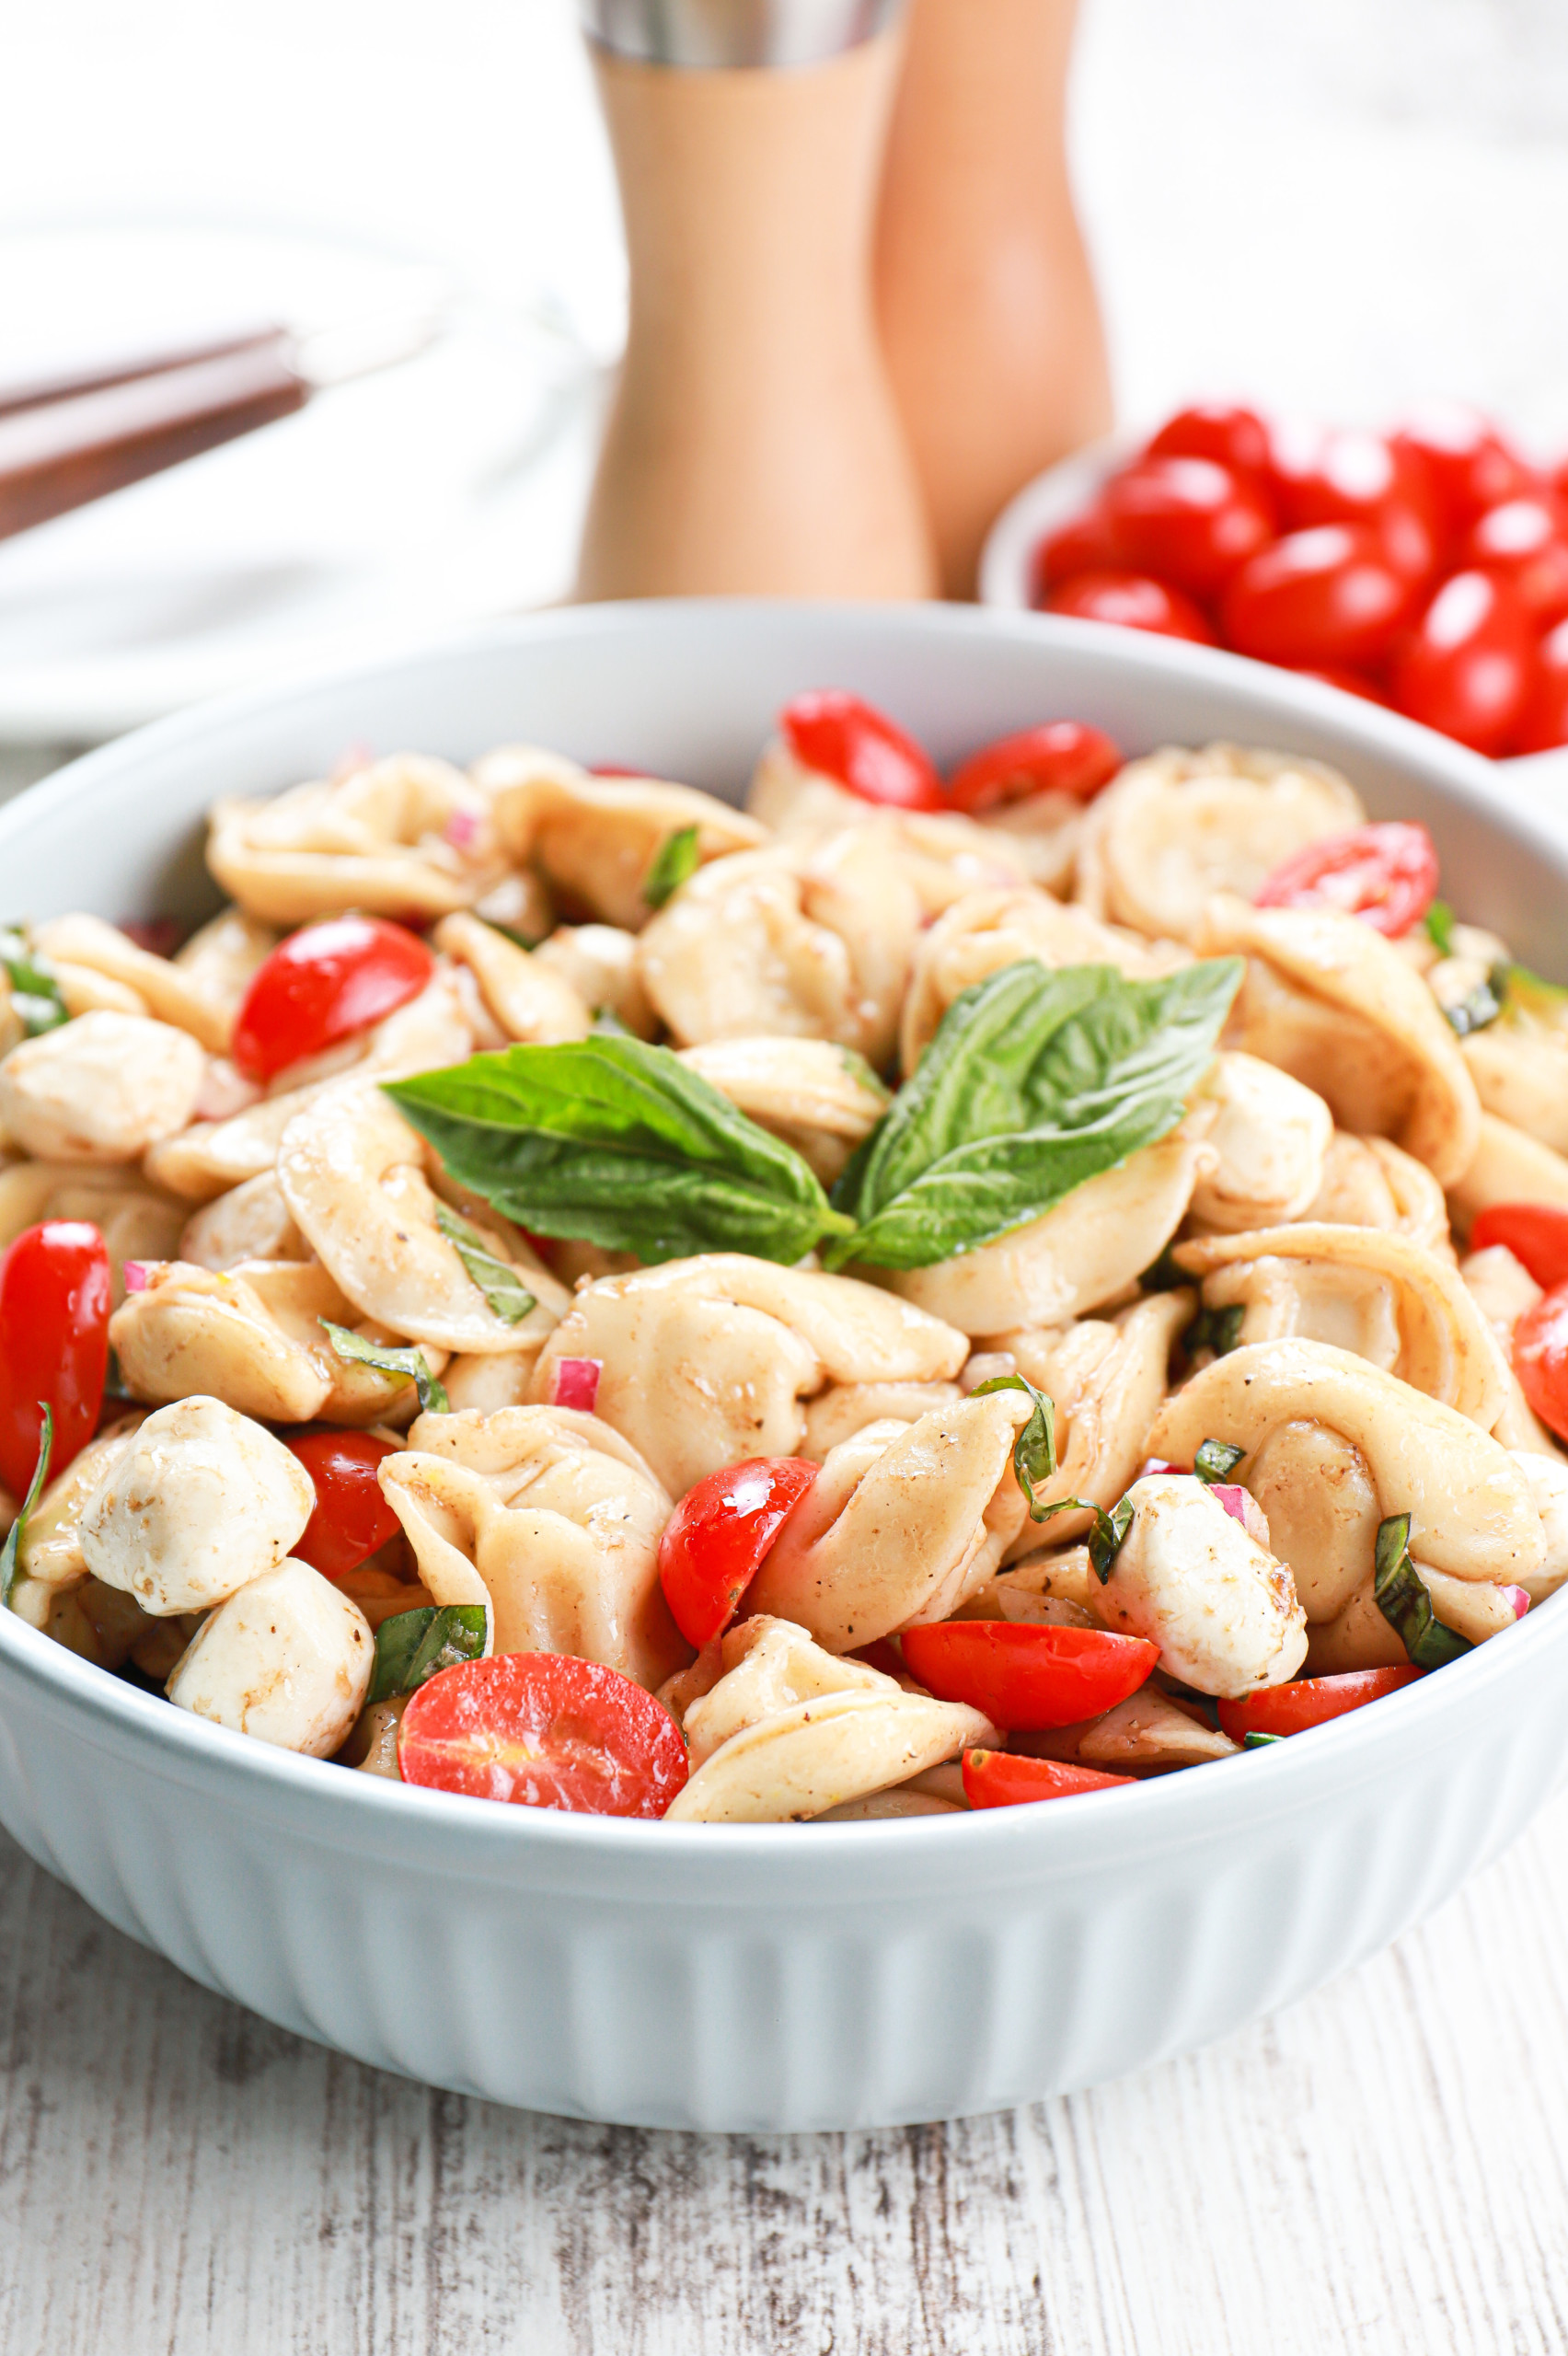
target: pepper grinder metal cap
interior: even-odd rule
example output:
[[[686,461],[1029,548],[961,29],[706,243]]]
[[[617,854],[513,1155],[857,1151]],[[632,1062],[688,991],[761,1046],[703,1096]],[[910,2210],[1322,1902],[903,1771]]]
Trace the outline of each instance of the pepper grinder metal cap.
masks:
[[[579,0],[582,26],[592,40],[617,56],[677,69],[708,70],[808,67],[830,60],[877,36],[900,12],[903,0]]]

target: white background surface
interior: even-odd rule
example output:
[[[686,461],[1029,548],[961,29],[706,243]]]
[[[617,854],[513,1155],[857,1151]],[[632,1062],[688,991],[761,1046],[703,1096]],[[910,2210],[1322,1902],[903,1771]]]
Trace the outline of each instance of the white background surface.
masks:
[[[775,2144],[615,2132],[502,2113],[387,2080],[297,2044],[206,1996],[102,1926],[6,1846],[0,1853],[0,2342],[8,2356],[447,2356],[870,2351],[871,2356],[1320,2356],[1331,2350],[1556,2356],[1568,2340],[1568,1809],[1564,1804],[1425,1931],[1308,2004],[1194,2060],[1011,2118],[897,2134]],[[1561,0],[1324,0],[1311,12],[1226,0],[1088,0],[1075,137],[1125,408],[1139,415],[1197,391],[1244,391],[1336,415],[1375,418],[1435,387],[1482,398],[1545,445],[1568,444],[1568,16]],[[611,190],[563,0],[280,0],[262,13],[191,0],[54,0],[47,10],[0,0],[0,224],[124,210],[320,228],[432,256],[500,306],[563,293],[589,338],[613,341],[620,294]],[[569,562],[570,502],[557,503],[540,565]],[[6,611],[0,567],[0,670],[32,614]]]

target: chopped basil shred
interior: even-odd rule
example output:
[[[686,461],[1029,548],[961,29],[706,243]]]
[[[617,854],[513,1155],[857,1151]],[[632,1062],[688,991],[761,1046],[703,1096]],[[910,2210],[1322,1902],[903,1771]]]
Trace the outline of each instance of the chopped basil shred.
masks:
[[[435,1215],[438,1230],[451,1242],[471,1281],[478,1288],[494,1314],[508,1325],[521,1322],[536,1307],[536,1297],[527,1291],[516,1271],[490,1250],[478,1231],[447,1205],[437,1203]]]
[[[1229,1483],[1231,1475],[1244,1460],[1246,1451],[1239,1447],[1212,1438],[1204,1441],[1194,1455],[1193,1472],[1206,1486]]]
[[[1151,1265],[1143,1271],[1137,1281],[1141,1289],[1146,1292],[1168,1291],[1191,1285],[1193,1280],[1190,1273],[1182,1269],[1175,1260],[1173,1245],[1168,1244]]]
[[[1423,921],[1427,936],[1443,957],[1453,954],[1453,932],[1455,915],[1450,904],[1437,898],[1429,906]]]
[[[1017,1390],[1028,1395],[1033,1403],[1032,1413],[1016,1437],[1012,1459],[1016,1477],[1032,1519],[1041,1520],[1056,1508],[1041,1507],[1035,1500],[1034,1484],[1047,1482],[1056,1471],[1054,1402],[1020,1373],[993,1378],[976,1387],[971,1396],[979,1397],[1007,1390]]]
[[[1498,1020],[1504,1011],[1508,991],[1508,967],[1500,964],[1493,966],[1485,979],[1479,983],[1461,999],[1442,1009],[1447,1022],[1458,1036],[1462,1038],[1488,1027]]]
[[[1218,1310],[1202,1309],[1182,1334],[1182,1347],[1190,1360],[1203,1348],[1210,1349],[1216,1357],[1223,1357],[1238,1346],[1245,1311],[1244,1304],[1237,1303]]]
[[[483,1605],[456,1605],[443,1607],[422,1607],[386,1618],[376,1631],[374,1666],[365,1705],[385,1702],[414,1691],[443,1669],[481,1657],[486,1643],[488,1612]]]
[[[1374,1598],[1378,1609],[1401,1640],[1412,1665],[1428,1670],[1446,1666],[1474,1648],[1470,1641],[1438,1620],[1428,1590],[1414,1567],[1409,1553],[1411,1515],[1407,1512],[1384,1519],[1378,1528],[1375,1549]]]
[[[1279,1742],[1287,1738],[1279,1735],[1257,1731],[1249,1731],[1243,1736],[1241,1748],[1246,1751]]]
[[[518,947],[530,953],[539,947],[542,936],[530,935],[519,928],[492,918],[483,918],[479,919]]]
[[[52,1413],[47,1403],[40,1402],[42,1417],[38,1457],[29,1484],[16,1519],[0,1549],[0,1604],[8,1607],[18,1568],[19,1550],[28,1519],[35,1508],[47,1481],[53,1442]]]
[[[432,1373],[421,1351],[413,1345],[402,1347],[375,1343],[323,1317],[317,1321],[326,1332],[336,1354],[346,1361],[363,1365],[414,1381],[421,1411],[444,1414],[450,1411],[445,1388]]]
[[[593,1010],[592,1032],[594,1036],[629,1037],[634,1035],[611,1007],[605,1003]]]
[[[662,908],[698,870],[700,863],[699,829],[694,823],[672,832],[661,844],[642,884],[642,895],[647,905],[655,909]]]
[[[71,1019],[57,980],[48,965],[33,957],[19,930],[0,927],[0,964],[9,983],[12,1008],[28,1037],[39,1036],[64,1024]]]
[[[1096,1507],[1096,1525],[1088,1542],[1090,1564],[1101,1584],[1108,1583],[1115,1558],[1129,1533],[1136,1513],[1129,1496],[1124,1496],[1107,1514]]]

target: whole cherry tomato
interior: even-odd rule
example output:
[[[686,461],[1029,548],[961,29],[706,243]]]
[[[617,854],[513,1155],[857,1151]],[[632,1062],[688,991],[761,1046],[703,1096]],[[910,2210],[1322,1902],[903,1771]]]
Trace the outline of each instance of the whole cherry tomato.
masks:
[[[1252,896],[1259,907],[1335,909],[1356,917],[1390,939],[1403,936],[1420,919],[1435,896],[1440,874],[1435,849],[1425,827],[1414,823],[1386,822],[1365,825],[1307,845],[1274,870]]]
[[[1159,1657],[1159,1646],[1149,1640],[1084,1628],[974,1620],[908,1628],[901,1638],[902,1656],[910,1674],[940,1700],[966,1703],[1009,1731],[1045,1731],[1099,1715],[1126,1699],[1146,1682]]]
[[[1156,456],[1135,463],[1111,480],[1104,494],[1105,506],[1120,560],[1136,572],[1147,572],[1202,599],[1216,594],[1239,565],[1274,537],[1273,518],[1256,490],[1231,469],[1204,458]]]
[[[1537,486],[1533,471],[1506,445],[1493,425],[1479,412],[1459,401],[1435,400],[1424,405],[1389,438],[1392,450],[1423,474],[1432,491],[1440,533],[1455,542],[1483,511],[1531,491]]]
[[[1519,596],[1538,630],[1550,629],[1568,615],[1568,518],[1555,500],[1539,496],[1514,500],[1490,510],[1476,520],[1464,544],[1464,564],[1481,567],[1511,584]]]
[[[706,1476],[682,1497],[661,1539],[658,1570],[666,1600],[683,1636],[698,1648],[722,1632],[792,1510],[813,1484],[819,1468],[813,1461],[753,1459]]]
[[[110,1259],[98,1227],[83,1221],[50,1220],[22,1231],[0,1258],[0,1480],[18,1501],[25,1496],[38,1462],[44,1404],[53,1416],[49,1477],[62,1473],[95,1433],[107,1374],[111,1290]]]
[[[1124,762],[1120,749],[1104,732],[1082,722],[1061,721],[1015,733],[986,746],[964,761],[948,782],[950,806],[969,814],[995,809],[1047,791],[1064,792],[1086,803],[1116,775]]]
[[[1365,525],[1378,534],[1386,558],[1401,575],[1418,583],[1429,580],[1435,567],[1437,554],[1435,504],[1429,482],[1412,460],[1396,452],[1383,437],[1352,429],[1325,433],[1282,429],[1273,437],[1269,482],[1286,529],[1295,530],[1337,523]]]
[[[1269,460],[1269,430],[1258,413],[1246,407],[1215,403],[1195,405],[1173,414],[1150,440],[1145,456],[1197,457],[1215,461],[1250,478],[1264,475]]]
[[[1048,594],[1044,609],[1054,614],[1130,628],[1211,645],[1216,642],[1213,631],[1198,606],[1182,592],[1148,576],[1109,570],[1078,574]]]
[[[1554,1206],[1521,1202],[1492,1205],[1478,1214],[1470,1230],[1470,1247],[1473,1252],[1498,1245],[1505,1246],[1524,1266],[1538,1285],[1550,1291],[1568,1281],[1568,1210]]]
[[[980,1808],[1016,1805],[1131,1785],[1137,1779],[1058,1761],[985,1750],[971,1750],[963,1753],[962,1773],[965,1795],[972,1807]]]
[[[1375,681],[1363,674],[1343,667],[1320,666],[1301,668],[1299,676],[1316,679],[1339,690],[1375,703],[1385,709],[1389,708],[1387,698]]]
[[[1485,572],[1471,570],[1453,574],[1435,594],[1420,620],[1396,654],[1389,675],[1390,690],[1397,709],[1483,754],[1496,756],[1509,750],[1521,727],[1541,674],[1536,639],[1524,606],[1509,585]]]
[[[1033,605],[1042,606],[1050,589],[1083,572],[1113,569],[1119,561],[1111,523],[1102,500],[1099,501],[1044,536],[1036,546],[1032,566]]]
[[[1516,749],[1523,753],[1544,751],[1568,745],[1568,619],[1549,633],[1540,644],[1538,656],[1538,680],[1520,728]]]
[[[1390,565],[1377,532],[1369,525],[1332,525],[1289,534],[1251,559],[1232,579],[1220,609],[1225,641],[1241,653],[1292,667],[1356,667],[1379,661],[1411,608],[1411,583]]]
[[[294,1554],[329,1578],[338,1579],[367,1559],[397,1533],[400,1524],[380,1488],[376,1471],[385,1458],[396,1452],[393,1444],[359,1430],[317,1426],[285,1436],[285,1443],[310,1475],[317,1499],[306,1529],[293,1549]]]
[[[1216,1703],[1220,1727],[1234,1742],[1241,1743],[1249,1733],[1286,1737],[1323,1724],[1417,1680],[1426,1672],[1408,1664],[1301,1680]]]
[[[873,707],[844,690],[827,689],[803,693],[788,705],[779,717],[779,731],[799,762],[824,775],[868,802],[881,806],[934,812],[945,806],[940,777],[928,756],[916,741]]]
[[[474,1797],[574,1812],[645,1819],[661,1818],[689,1776],[686,1745],[672,1716],[651,1694],[612,1668],[571,1656],[521,1651],[458,1664],[432,1677],[410,1697],[398,1731],[398,1763],[403,1781]]]
[[[1568,1284],[1555,1286],[1516,1321],[1513,1335],[1513,1365],[1527,1400],[1536,1415],[1560,1438],[1568,1439]]]
[[[254,1080],[267,1081],[284,1068],[375,1024],[426,988],[435,970],[432,953],[413,933],[386,919],[350,913],[307,926],[282,941],[258,967],[236,1019],[231,1053],[237,1067]]]

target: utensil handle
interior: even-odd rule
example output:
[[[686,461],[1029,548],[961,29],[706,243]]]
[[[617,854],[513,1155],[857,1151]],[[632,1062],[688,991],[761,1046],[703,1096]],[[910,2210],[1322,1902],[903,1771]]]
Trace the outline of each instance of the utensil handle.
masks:
[[[270,341],[0,418],[0,538],[7,537],[300,410],[312,389],[293,365],[293,341],[281,332]]]
[[[0,375],[0,417],[133,381],[263,344],[277,345],[288,332],[276,319],[258,320],[247,325],[236,325],[221,334],[121,348],[31,376]]]

